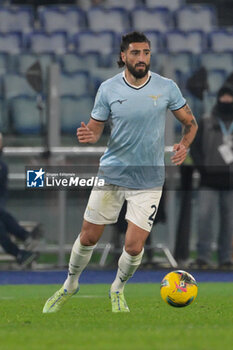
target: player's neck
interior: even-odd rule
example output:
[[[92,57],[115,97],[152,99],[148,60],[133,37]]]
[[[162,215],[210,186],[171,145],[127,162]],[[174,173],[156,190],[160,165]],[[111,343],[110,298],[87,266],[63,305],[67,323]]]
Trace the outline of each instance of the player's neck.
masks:
[[[127,67],[124,72],[124,77],[129,84],[136,87],[139,87],[145,84],[148,80],[150,76],[150,75],[149,71],[145,76],[145,77],[138,79],[133,76],[128,70]]]

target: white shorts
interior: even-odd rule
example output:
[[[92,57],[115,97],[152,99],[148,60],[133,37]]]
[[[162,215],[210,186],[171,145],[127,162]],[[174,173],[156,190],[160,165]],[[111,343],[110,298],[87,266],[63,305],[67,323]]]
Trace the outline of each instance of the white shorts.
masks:
[[[125,200],[127,201],[127,210],[125,220],[130,221],[139,227],[150,232],[152,228],[162,193],[162,188],[155,188],[144,190],[134,190],[114,185],[110,185],[106,184],[102,189],[93,189],[90,195],[89,200],[84,215],[84,219],[89,222],[96,224],[112,224],[117,222],[119,214]]]

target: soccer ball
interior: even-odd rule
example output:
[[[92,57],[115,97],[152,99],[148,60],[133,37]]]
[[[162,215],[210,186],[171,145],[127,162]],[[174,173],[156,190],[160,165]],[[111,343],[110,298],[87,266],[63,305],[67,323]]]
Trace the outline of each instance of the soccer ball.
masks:
[[[190,305],[195,299],[197,295],[198,289],[197,284],[193,276],[187,272],[181,270],[177,270],[169,273],[164,277],[161,283],[160,291],[162,299],[168,304],[175,307],[184,307]]]

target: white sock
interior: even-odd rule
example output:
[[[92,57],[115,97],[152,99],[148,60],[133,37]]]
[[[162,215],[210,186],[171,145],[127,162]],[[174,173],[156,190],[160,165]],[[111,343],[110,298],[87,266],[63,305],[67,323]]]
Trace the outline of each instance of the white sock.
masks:
[[[126,283],[133,275],[137,269],[141,262],[143,256],[144,250],[144,249],[136,256],[132,256],[128,254],[123,247],[123,251],[119,259],[118,264],[118,269],[116,277],[113,283],[112,282],[111,291],[114,292],[119,291],[123,291],[124,287]]]
[[[91,246],[85,246],[80,243],[80,235],[79,235],[74,244],[72,248],[69,264],[69,269],[67,278],[65,282],[64,283],[64,287],[69,293],[73,292],[78,288],[78,284],[79,278],[82,272],[85,268],[90,260],[93,252],[93,250],[96,246],[97,245]]]

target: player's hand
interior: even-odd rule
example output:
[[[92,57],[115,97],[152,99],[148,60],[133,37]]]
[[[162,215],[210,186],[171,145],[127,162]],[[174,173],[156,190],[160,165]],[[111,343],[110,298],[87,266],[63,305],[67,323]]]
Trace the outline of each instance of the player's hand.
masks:
[[[174,154],[171,158],[172,163],[176,165],[181,165],[185,159],[187,155],[188,151],[188,149],[182,144],[174,144],[173,149]]]
[[[81,127],[77,129],[77,137],[79,142],[82,143],[94,143],[95,141],[95,136],[93,132],[93,131],[90,130],[84,122],[81,122]]]

